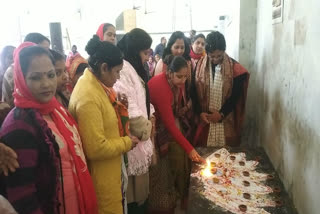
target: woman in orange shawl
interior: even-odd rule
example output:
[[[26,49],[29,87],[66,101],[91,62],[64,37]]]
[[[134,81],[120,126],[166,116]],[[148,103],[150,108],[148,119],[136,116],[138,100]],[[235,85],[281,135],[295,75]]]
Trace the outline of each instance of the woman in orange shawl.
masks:
[[[248,85],[249,75],[248,71],[240,64],[225,53],[226,47],[225,37],[219,32],[215,31],[208,34],[206,41],[206,49],[207,55],[199,60],[196,69],[195,75],[193,79],[193,90],[196,94],[193,99],[195,110],[200,119],[194,143],[199,146],[222,146],[227,145],[232,146],[236,146],[240,144],[241,130],[244,118],[246,97]]]
[[[67,63],[66,61],[66,66],[69,76],[69,84],[67,87],[72,90],[75,86],[78,80],[83,74],[85,70],[88,66],[88,63],[86,59],[84,58],[79,54],[78,54],[73,57],[68,58]]]

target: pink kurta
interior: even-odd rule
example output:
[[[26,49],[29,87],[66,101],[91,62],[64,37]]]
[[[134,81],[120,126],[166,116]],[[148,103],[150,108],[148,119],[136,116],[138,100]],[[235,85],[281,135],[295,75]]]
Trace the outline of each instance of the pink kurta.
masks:
[[[61,134],[56,125],[50,116],[44,116],[45,121],[47,122],[49,127],[52,131],[60,148],[59,153],[60,151],[62,169],[63,181],[64,193],[65,213],[79,214],[79,205],[77,193],[75,186],[73,175],[73,171],[75,171],[75,167],[70,153],[66,142],[64,138]],[[62,204],[63,202],[63,197],[62,192],[61,190],[59,196],[59,200]],[[64,206],[60,206],[60,213],[64,213],[63,208],[64,210]]]

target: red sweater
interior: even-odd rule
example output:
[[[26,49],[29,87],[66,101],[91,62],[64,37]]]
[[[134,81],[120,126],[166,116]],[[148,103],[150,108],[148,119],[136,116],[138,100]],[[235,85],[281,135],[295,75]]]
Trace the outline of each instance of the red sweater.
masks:
[[[173,98],[173,94],[166,77],[165,72],[164,72],[152,78],[148,83],[150,96],[150,100],[158,114],[165,127],[171,135],[180,145],[186,152],[188,154],[193,150],[193,146],[189,142],[183,135],[180,130],[176,127],[174,114],[172,108]]]

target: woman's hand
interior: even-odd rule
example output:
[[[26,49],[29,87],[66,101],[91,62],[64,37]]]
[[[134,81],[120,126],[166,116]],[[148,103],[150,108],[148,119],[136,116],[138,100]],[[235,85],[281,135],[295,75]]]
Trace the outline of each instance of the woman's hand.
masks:
[[[204,112],[200,114],[200,117],[201,121],[207,123],[205,124],[209,124],[211,122],[208,120],[209,114]]]
[[[8,176],[9,171],[14,172],[15,172],[16,168],[19,168],[19,165],[17,159],[17,154],[9,147],[0,142],[0,173],[2,172],[6,175],[4,176]]]
[[[177,116],[180,117],[185,115],[188,110],[188,107],[186,106],[182,108],[179,110],[179,111]]]
[[[155,124],[156,126],[156,119],[154,115],[152,115],[150,119],[151,123],[152,123],[151,138],[155,135],[156,131]]]
[[[200,162],[205,163],[205,160],[199,155],[195,149],[193,149],[188,155],[191,160],[195,162]]]
[[[222,120],[222,116],[221,115],[218,111],[214,111],[213,113],[208,115],[208,120],[213,123],[217,123]]]
[[[141,141],[135,136],[129,136],[132,142],[132,145],[131,150]]]
[[[120,102],[125,106],[126,106],[127,109],[128,107],[128,100],[126,95],[124,94],[122,94],[118,93],[118,101]]]

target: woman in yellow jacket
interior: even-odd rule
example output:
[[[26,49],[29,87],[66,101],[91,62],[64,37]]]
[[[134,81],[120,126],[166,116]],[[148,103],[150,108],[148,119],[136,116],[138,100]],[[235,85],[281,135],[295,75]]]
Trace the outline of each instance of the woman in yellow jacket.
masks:
[[[117,101],[115,93],[112,88],[113,85],[120,77],[119,73],[123,65],[123,60],[122,55],[119,49],[111,43],[100,41],[98,37],[94,36],[87,44],[86,49],[90,57],[88,62],[90,67],[85,70],[84,74],[78,81],[73,91],[69,105],[69,110],[78,122],[79,128],[92,178],[94,183],[98,201],[99,214],[122,214],[125,210],[124,195],[125,187],[122,182],[125,176],[124,167],[123,154],[130,150],[138,141],[137,137],[129,136],[125,136],[125,126],[120,122],[124,115],[122,114],[126,107]]]

